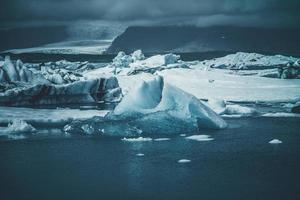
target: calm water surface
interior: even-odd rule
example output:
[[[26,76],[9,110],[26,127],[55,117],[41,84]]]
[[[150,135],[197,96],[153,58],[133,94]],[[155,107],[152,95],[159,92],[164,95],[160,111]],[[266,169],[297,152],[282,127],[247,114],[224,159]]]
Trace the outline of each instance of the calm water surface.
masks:
[[[207,142],[200,142],[188,140],[181,136],[171,137],[169,141],[135,142],[125,142],[118,138],[85,137],[81,136],[65,138],[58,137],[46,138],[35,138],[13,141],[0,141],[0,200],[20,199],[24,200],[45,199],[161,199],[192,199],[217,200],[224,199],[251,200],[256,199],[269,200],[296,200],[300,198],[300,118],[243,118],[241,119],[228,119],[231,128],[220,131],[203,131],[197,134],[210,134],[215,140]],[[272,145],[267,142],[275,138],[279,139],[284,142],[278,145]],[[190,163],[178,163],[178,159],[190,159]],[[143,157],[135,156],[139,153],[144,153]]]

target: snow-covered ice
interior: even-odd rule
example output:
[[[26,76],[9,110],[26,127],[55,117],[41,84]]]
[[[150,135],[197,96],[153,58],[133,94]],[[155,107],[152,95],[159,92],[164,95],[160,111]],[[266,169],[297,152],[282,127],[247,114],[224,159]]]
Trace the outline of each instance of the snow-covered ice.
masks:
[[[144,155],[143,153],[137,153],[136,156],[141,157],[145,156]]]
[[[202,141],[211,141],[215,139],[213,138],[209,135],[191,135],[193,136],[189,136],[185,138],[189,140]]]
[[[164,77],[165,82],[170,83],[179,88],[195,96],[200,99],[221,99],[226,101],[243,102],[295,102],[300,100],[300,79],[276,79],[252,76],[242,76],[230,74],[227,74],[221,71],[207,71],[199,69],[171,69],[169,70],[159,71],[158,74]],[[209,80],[215,80],[212,84]]]

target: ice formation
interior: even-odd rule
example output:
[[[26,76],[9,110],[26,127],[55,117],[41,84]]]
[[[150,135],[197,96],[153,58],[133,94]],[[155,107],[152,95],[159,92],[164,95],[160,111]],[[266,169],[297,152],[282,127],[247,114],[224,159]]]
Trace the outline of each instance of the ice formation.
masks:
[[[83,121],[75,121],[68,126],[67,132],[74,133],[84,133],[82,126],[86,124],[91,128],[88,129],[93,129],[95,134],[110,135],[118,135],[122,134],[132,136],[137,136],[142,134],[178,134],[184,132],[195,132],[202,128],[206,128],[219,129],[226,128],[227,124],[220,116],[199,100],[193,96],[179,89],[164,82],[162,77],[158,76],[151,80],[144,82],[138,87],[129,92],[116,107],[113,111],[103,118],[95,118]],[[105,132],[97,131],[105,129]],[[123,130],[118,132],[121,128]]]
[[[114,57],[112,65],[118,68],[125,68],[129,67],[129,64],[133,62],[133,58],[129,55],[127,55],[123,52],[121,52],[123,51],[119,52],[115,58]]]
[[[225,110],[221,113],[219,114],[226,115],[235,115],[248,116],[252,116],[258,114],[258,111],[252,108],[247,107],[238,105],[226,105]]]
[[[36,131],[36,129],[34,127],[22,120],[15,119],[15,120],[11,121],[13,122],[8,125],[7,131],[11,133],[31,133]]]
[[[78,81],[73,83],[61,85],[45,84],[39,84],[31,86],[25,87],[16,88],[8,90],[0,94],[0,105],[9,105],[13,106],[30,105],[48,105],[55,104],[78,103],[92,103],[100,101],[105,101],[107,102],[119,100],[121,97],[121,88],[119,87],[117,79],[114,77],[109,78],[104,78],[94,79],[82,81]]]
[[[168,69],[177,68],[189,68],[187,64],[181,61],[179,55],[171,54],[166,54],[164,55],[156,55],[143,60],[138,60],[130,64],[130,70],[127,75],[131,75],[136,74],[143,72],[154,73],[154,72]]]
[[[208,101],[208,105],[217,113],[221,115],[231,115],[248,116],[252,116],[258,114],[258,112],[256,109],[238,105],[236,104],[228,104],[228,106],[224,100],[213,99],[209,99]]]
[[[113,112],[113,115],[123,118],[143,116],[148,116],[149,123],[154,122],[161,119],[165,126],[170,123],[177,121],[180,129],[180,123],[184,127],[189,127],[222,128],[226,128],[226,122],[212,110],[192,95],[191,95],[176,87],[164,82],[163,78],[161,76],[157,76],[148,82],[144,82],[138,87],[129,92],[118,105]],[[153,115],[153,120],[150,116]]]
[[[205,66],[205,68],[229,69],[232,70],[252,70],[245,72],[237,72],[245,75],[250,74],[256,74],[260,76],[266,77],[281,78],[285,79],[296,78],[300,78],[300,59],[298,58],[291,57],[279,55],[271,56],[261,55],[263,54],[238,52],[239,53],[228,55],[224,57],[207,60],[201,62],[201,66]]]
[[[22,120],[18,119],[14,119],[11,123],[8,124],[7,128],[1,129],[0,130],[0,136],[5,136],[11,139],[22,139],[26,138],[24,134],[31,134],[36,132],[36,129],[31,125]]]
[[[128,75],[132,75],[144,72],[151,73],[153,74],[157,71],[166,70],[164,69],[181,68],[189,68],[189,64],[180,60],[180,56],[175,54],[155,55],[148,58],[145,57],[141,50],[137,50],[130,55],[127,55],[123,52],[119,52],[117,56],[113,59],[112,65],[110,66],[115,68],[115,73],[118,73],[118,70],[121,70],[125,68],[129,68]]]

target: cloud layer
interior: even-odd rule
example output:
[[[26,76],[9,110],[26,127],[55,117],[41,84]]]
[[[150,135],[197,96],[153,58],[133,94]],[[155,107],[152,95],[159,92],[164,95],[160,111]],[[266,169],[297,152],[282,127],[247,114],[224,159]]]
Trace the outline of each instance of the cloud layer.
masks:
[[[64,21],[87,20],[101,20],[125,22],[129,23],[162,24],[194,24],[202,26],[209,25],[218,25],[229,24],[236,25],[282,26],[299,26],[300,16],[299,12],[300,4],[300,0],[2,0],[0,7],[0,19],[2,22],[15,21],[42,21],[40,20],[53,21],[64,20]]]

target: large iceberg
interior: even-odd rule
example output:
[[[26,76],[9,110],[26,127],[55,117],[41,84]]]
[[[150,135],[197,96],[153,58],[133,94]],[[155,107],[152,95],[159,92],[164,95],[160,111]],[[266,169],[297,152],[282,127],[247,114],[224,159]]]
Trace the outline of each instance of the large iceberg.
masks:
[[[202,128],[222,129],[227,127],[226,122],[217,114],[211,109],[195,97],[174,86],[164,82],[164,79],[160,76],[158,76],[149,81],[145,81],[138,87],[129,92],[122,100],[113,111],[103,118],[96,117],[92,119],[83,121],[75,121],[65,127],[65,131],[73,133],[87,133],[87,126],[90,134],[92,129],[96,133],[104,135],[118,135],[123,134],[126,136],[138,136],[142,134],[179,134],[185,132],[195,132]]]
[[[130,68],[130,70],[127,75],[130,75],[137,74],[143,72],[152,73],[163,70],[175,68],[188,68],[190,67],[186,63],[181,61],[179,55],[176,55],[171,53],[169,54],[161,55],[157,55],[144,59],[136,60],[136,61],[129,64]]]
[[[69,104],[88,103],[96,103],[100,101],[109,102],[119,101],[122,96],[122,92],[115,77],[111,77],[109,78],[104,78],[94,79],[82,81],[78,81],[73,83],[61,85],[45,84],[29,85],[31,86],[14,88],[6,91],[0,94],[0,105],[10,106],[47,105]]]
[[[220,58],[216,58],[209,60],[207,60],[200,62],[200,66],[207,69],[212,69],[214,68],[219,69],[223,69],[234,70],[236,74],[245,75],[252,75],[256,74],[263,77],[277,78],[288,79],[296,78],[300,78],[300,59],[298,58],[280,55],[273,55],[271,56],[254,53],[249,53],[240,52],[228,55]]]
[[[126,74],[131,75],[138,74],[143,72],[152,73],[152,74],[158,71],[175,68],[189,68],[188,63],[180,60],[180,56],[179,55],[171,54],[173,53],[162,55],[155,55],[148,58],[145,57],[141,50],[137,50],[132,53],[133,54],[127,55],[122,51],[117,54],[117,55],[113,60],[111,67],[115,67],[115,73],[117,73],[117,69],[121,70],[125,68],[129,68],[129,70]]]
[[[6,56],[4,61],[0,63],[0,105],[11,106],[63,104],[92,103],[96,103],[100,101],[109,102],[119,101],[122,96],[122,92],[119,86],[117,78],[113,77],[99,77],[91,79],[84,79],[81,74],[77,73],[76,70],[80,70],[88,67],[87,63],[76,63],[72,64],[66,61],[50,62],[37,65],[35,64],[23,64],[21,60],[13,61],[10,60],[9,56]]]

